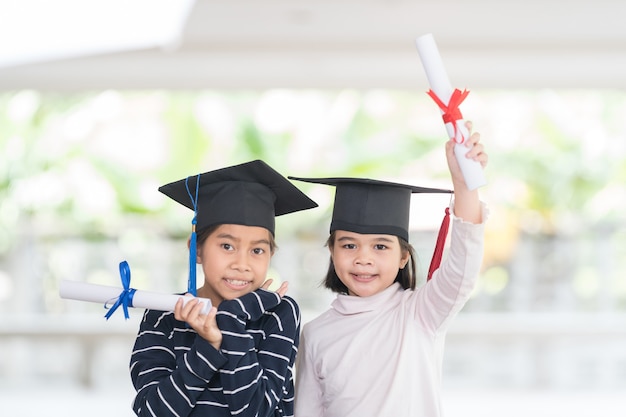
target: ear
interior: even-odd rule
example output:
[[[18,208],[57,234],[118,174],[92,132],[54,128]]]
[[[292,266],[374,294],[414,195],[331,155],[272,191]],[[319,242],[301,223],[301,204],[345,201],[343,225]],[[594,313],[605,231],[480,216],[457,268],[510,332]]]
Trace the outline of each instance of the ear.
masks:
[[[400,269],[404,269],[409,261],[410,259],[410,255],[408,252],[402,256],[400,260]]]

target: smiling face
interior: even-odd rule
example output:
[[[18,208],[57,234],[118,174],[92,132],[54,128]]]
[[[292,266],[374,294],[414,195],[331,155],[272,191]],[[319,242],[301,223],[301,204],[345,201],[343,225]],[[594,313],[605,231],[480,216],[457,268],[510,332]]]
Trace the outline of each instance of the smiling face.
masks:
[[[348,289],[348,294],[362,297],[374,295],[382,291],[392,285],[396,278],[400,269],[404,268],[409,259],[409,253],[402,250],[397,236],[380,234],[361,234],[340,230],[336,230],[333,244],[329,247],[336,274]]]
[[[211,299],[212,303],[216,306],[224,300],[234,299],[259,288],[265,280],[272,255],[272,237],[268,229],[262,227],[227,224],[222,224],[215,229],[198,248],[197,263],[201,264],[205,277],[203,287],[198,290],[198,296]]]

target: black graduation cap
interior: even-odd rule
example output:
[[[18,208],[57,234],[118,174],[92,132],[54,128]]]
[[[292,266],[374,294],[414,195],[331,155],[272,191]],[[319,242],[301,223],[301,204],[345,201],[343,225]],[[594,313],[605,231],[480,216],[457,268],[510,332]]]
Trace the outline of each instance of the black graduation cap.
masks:
[[[196,231],[218,224],[233,224],[264,227],[275,235],[275,216],[281,215],[317,207],[316,203],[308,197],[283,176],[260,159],[250,162],[211,171],[182,179],[159,187],[159,191],[181,204],[194,211],[193,224],[190,242],[188,292],[196,296]]]
[[[333,210],[330,231],[341,230],[364,234],[386,234],[395,235],[409,242],[409,225],[411,194],[416,193],[453,193],[453,191],[444,189],[422,187],[378,180],[358,178],[304,178],[288,176],[289,179],[313,183],[335,186],[336,190]],[[440,231],[428,276],[428,280],[440,263],[449,223],[449,211],[446,207],[446,213]]]
[[[275,228],[275,216],[317,207],[316,203],[308,197],[283,176],[260,159],[250,162],[211,171],[174,182],[159,187],[159,191],[181,204],[197,212],[197,230],[218,224],[235,224],[264,227],[274,234]]]
[[[356,178],[302,178],[289,176],[290,179],[307,182],[335,186],[336,190],[330,231],[343,230],[366,234],[389,234],[399,236],[408,242],[411,193],[453,193],[449,190],[421,187],[391,182],[370,179]]]

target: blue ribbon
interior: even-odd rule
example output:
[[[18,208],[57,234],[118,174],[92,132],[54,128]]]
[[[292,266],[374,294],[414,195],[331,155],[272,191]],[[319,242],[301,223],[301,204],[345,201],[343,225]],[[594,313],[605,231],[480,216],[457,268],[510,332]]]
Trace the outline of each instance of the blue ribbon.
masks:
[[[117,308],[121,305],[123,308],[125,318],[129,319],[128,307],[133,307],[133,297],[136,291],[135,289],[130,288],[130,280],[131,278],[129,265],[126,261],[122,261],[119,265],[120,276],[122,281],[123,289],[116,301],[104,317],[108,320],[111,317]],[[105,302],[104,308],[107,309],[107,305]]]

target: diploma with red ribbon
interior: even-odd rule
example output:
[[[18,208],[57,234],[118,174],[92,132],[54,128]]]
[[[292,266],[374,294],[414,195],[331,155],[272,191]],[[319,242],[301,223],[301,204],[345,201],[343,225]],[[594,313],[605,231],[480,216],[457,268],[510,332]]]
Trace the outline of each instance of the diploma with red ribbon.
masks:
[[[468,189],[472,190],[486,184],[483,169],[479,162],[466,158],[465,155],[469,150],[464,143],[469,137],[469,133],[465,127],[463,117],[460,110],[460,106],[470,92],[466,90],[452,89],[451,85],[433,36],[429,33],[416,39],[416,45],[431,88],[427,93],[439,107],[449,136],[455,140],[455,154],[465,180]]]

